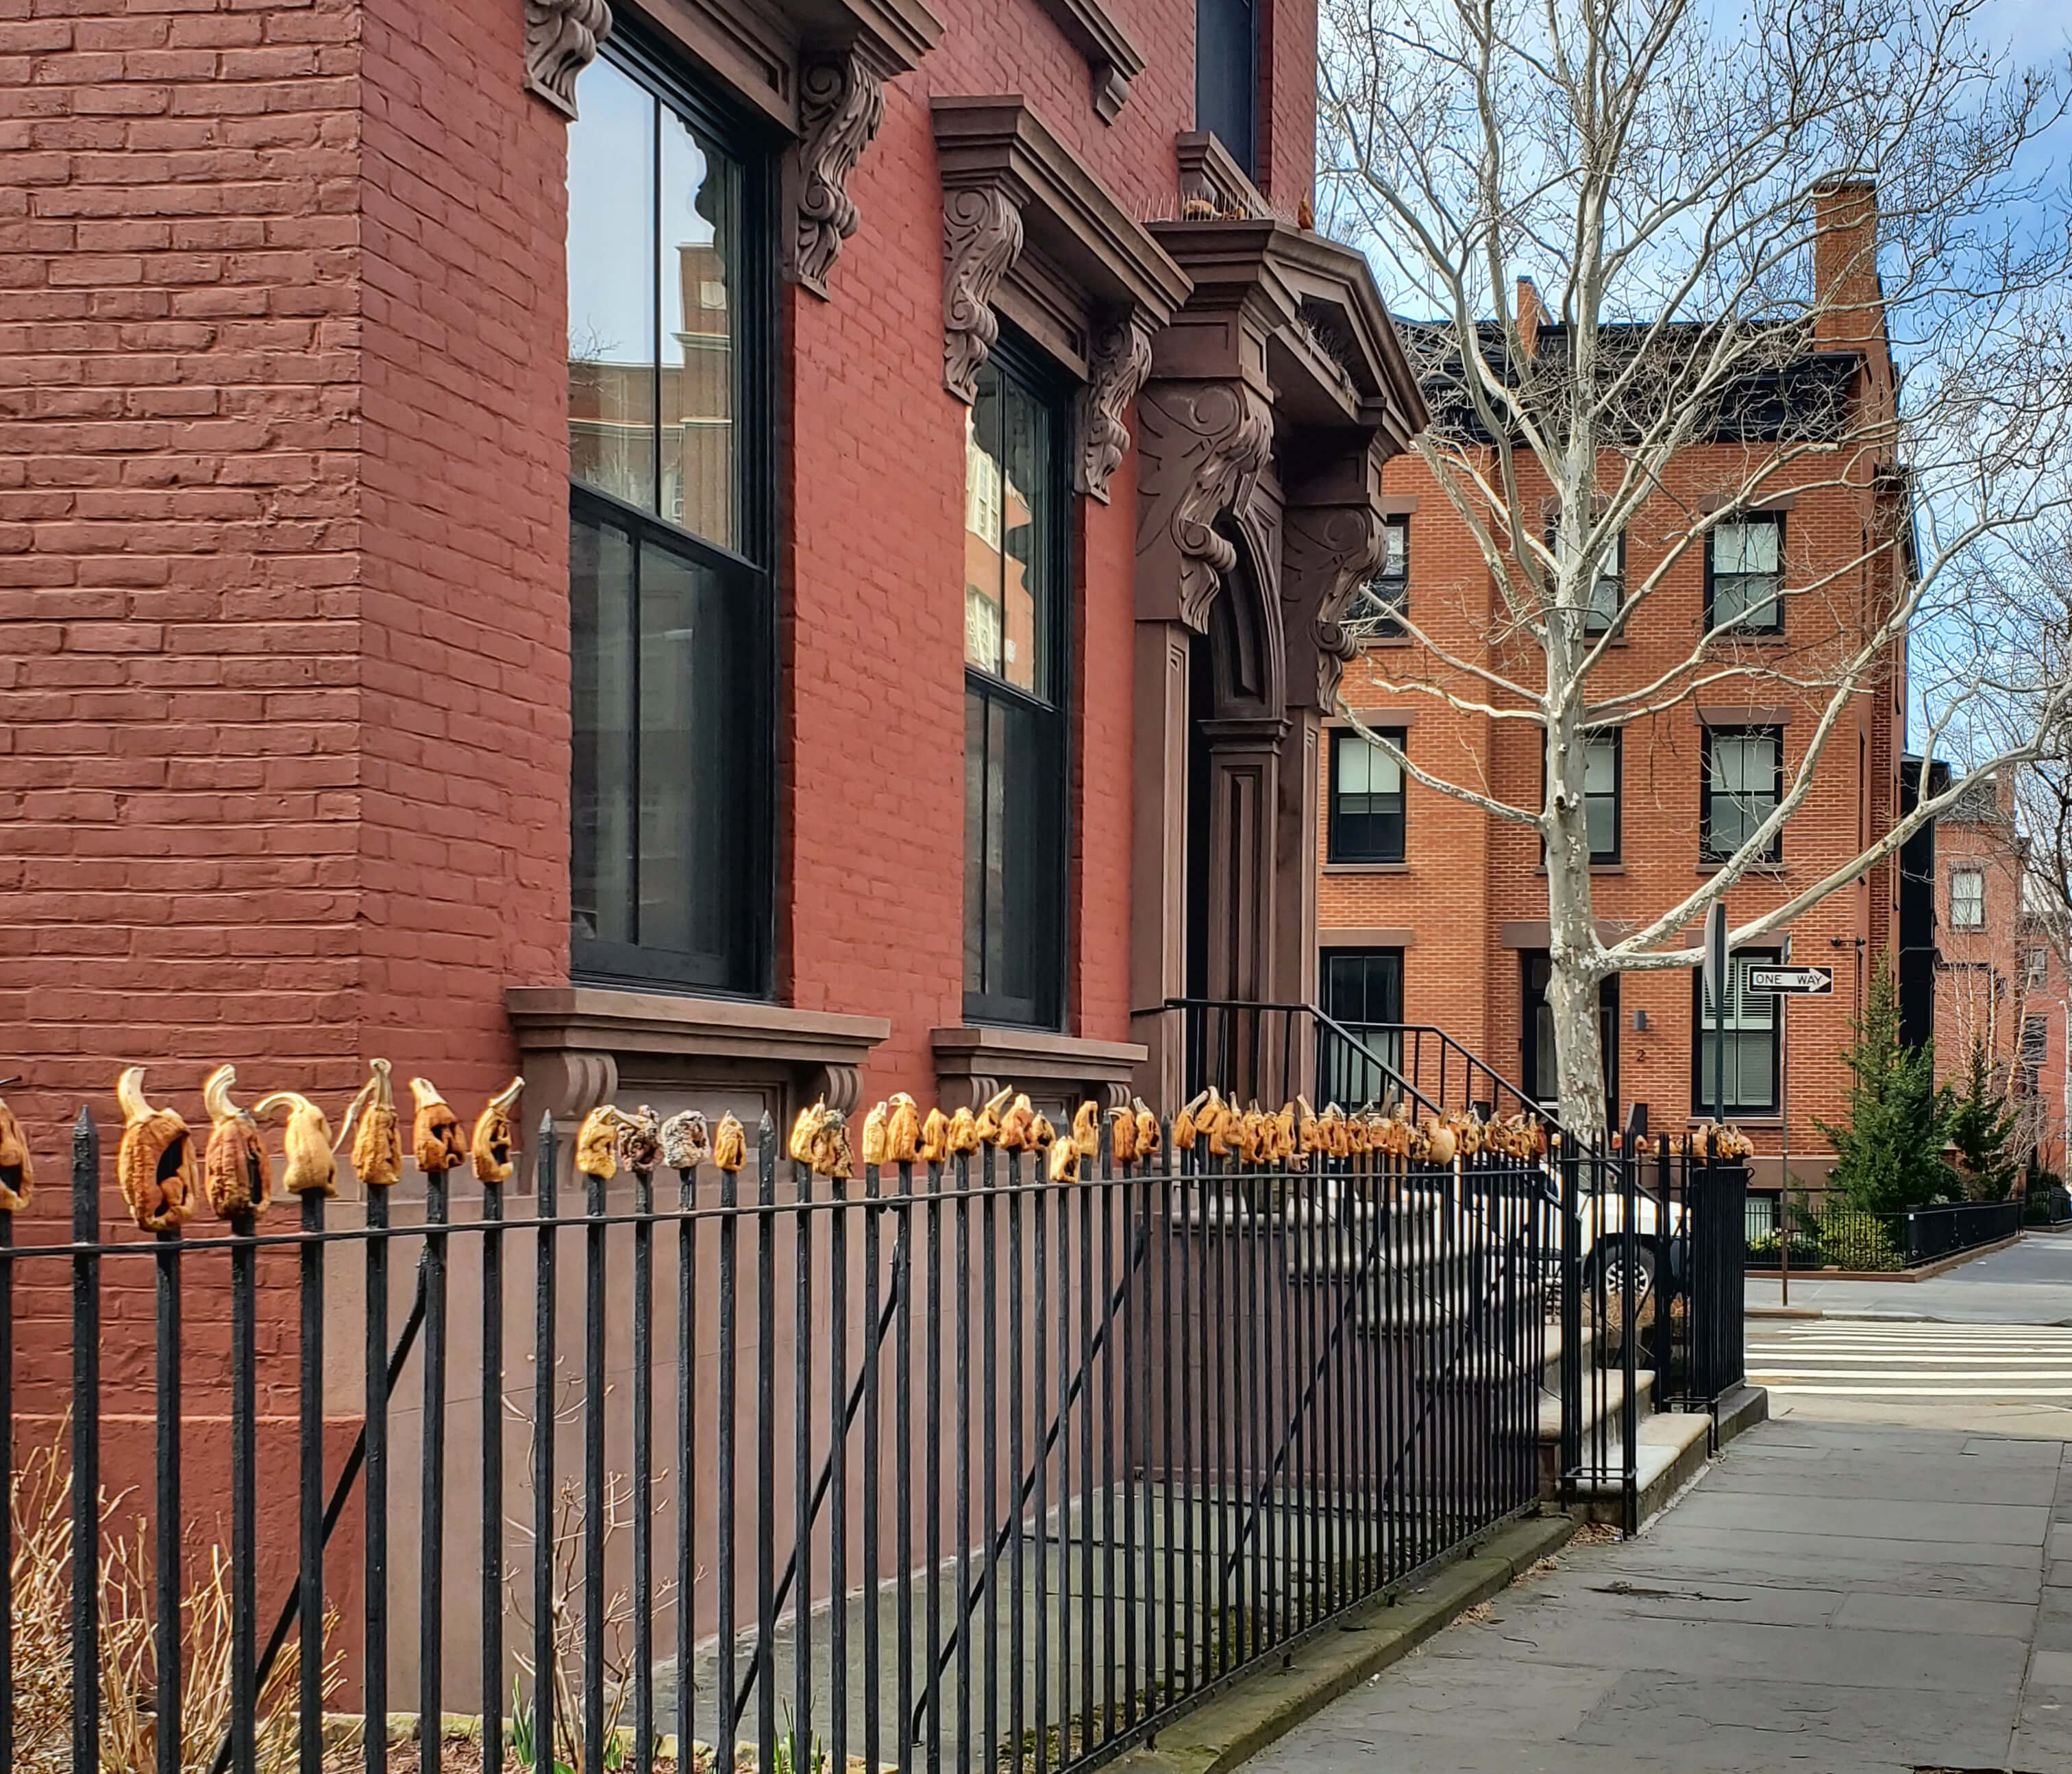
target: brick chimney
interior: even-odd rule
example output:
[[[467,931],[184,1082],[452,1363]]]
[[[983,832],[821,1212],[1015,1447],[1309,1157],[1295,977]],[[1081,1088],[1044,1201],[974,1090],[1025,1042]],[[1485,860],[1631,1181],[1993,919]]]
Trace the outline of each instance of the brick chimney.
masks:
[[[1825,350],[1856,350],[1882,355],[1885,331],[1877,268],[1878,208],[1875,184],[1866,179],[1837,177],[1816,183],[1812,194],[1815,231],[1814,252],[1815,337],[1817,348]]]
[[[1515,281],[1515,310],[1523,352],[1528,359],[1536,356],[1537,332],[1549,317],[1533,279],[1521,276]]]

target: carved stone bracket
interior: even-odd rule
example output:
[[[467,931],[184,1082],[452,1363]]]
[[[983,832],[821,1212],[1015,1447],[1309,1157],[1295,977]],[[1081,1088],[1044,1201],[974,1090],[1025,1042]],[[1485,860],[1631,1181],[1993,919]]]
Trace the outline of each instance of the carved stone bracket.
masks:
[[[797,212],[795,223],[792,272],[798,283],[825,299],[827,277],[845,241],[857,230],[859,212],[845,190],[849,177],[882,124],[883,112],[882,80],[860,51],[853,48],[839,56],[814,60],[806,66],[800,82],[800,114],[804,135],[798,150]]]
[[[1238,380],[1207,382],[1154,381],[1146,385],[1139,400],[1139,584],[1145,586],[1147,565],[1161,578],[1152,554],[1176,555],[1178,608],[1172,613],[1196,632],[1203,632],[1220,577],[1235,565],[1235,547],[1215,527],[1220,517],[1246,503],[1256,480],[1271,459],[1273,413],[1264,394]],[[1164,615],[1164,611],[1147,611],[1140,596],[1139,618]]]
[[[939,1099],[948,1112],[961,1106],[977,1107],[1006,1087],[1029,1093],[1040,1103],[1064,1104],[1068,1112],[1085,1097],[1092,1097],[1105,1109],[1126,1104],[1137,1069],[1147,1052],[1141,1045],[997,1027],[952,1027],[932,1031]]]
[[[577,114],[575,88],[578,78],[594,57],[611,28],[612,17],[606,0],[525,0],[525,84],[528,89],[572,120]]]
[[[1142,315],[1133,313],[1110,317],[1096,337],[1088,384],[1079,394],[1077,479],[1079,490],[1107,504],[1110,480],[1130,447],[1130,436],[1124,418],[1149,376],[1152,358],[1151,328]]]
[[[1022,249],[1024,234],[1021,208],[1005,189],[997,185],[956,188],[945,192],[944,386],[968,405],[976,398],[976,376],[998,335],[998,322],[990,307],[995,287]]]
[[[1379,565],[1386,540],[1382,517],[1366,504],[1290,506],[1285,513],[1282,587],[1285,628],[1289,646],[1288,694],[1292,705],[1314,689],[1317,709],[1327,713],[1334,707],[1344,666],[1355,657],[1359,648],[1342,624],[1353,597]],[[1314,673],[1305,669],[1301,655],[1313,654]]]

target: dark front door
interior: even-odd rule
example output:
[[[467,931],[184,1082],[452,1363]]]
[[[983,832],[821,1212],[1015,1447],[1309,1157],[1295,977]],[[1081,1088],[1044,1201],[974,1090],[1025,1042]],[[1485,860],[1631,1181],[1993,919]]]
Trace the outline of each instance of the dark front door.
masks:
[[[1559,1107],[1560,1083],[1552,1010],[1548,997],[1552,963],[1547,951],[1523,951],[1521,956],[1523,991],[1522,1087],[1526,1095],[1552,1112]],[[1615,973],[1600,982],[1599,992],[1600,1039],[1603,1052],[1608,1122],[1615,1127],[1618,1122],[1619,978]]]

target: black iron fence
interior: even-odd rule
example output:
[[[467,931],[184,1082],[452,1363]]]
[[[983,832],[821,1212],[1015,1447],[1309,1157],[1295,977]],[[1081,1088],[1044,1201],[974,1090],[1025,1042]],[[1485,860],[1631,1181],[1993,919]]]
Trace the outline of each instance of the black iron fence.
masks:
[[[780,1157],[767,1118],[740,1173],[712,1167],[561,1183],[549,1122],[524,1178],[459,1188],[442,1175],[152,1236],[104,1237],[100,1140],[84,1111],[75,1135],[72,1241],[31,1245],[0,1214],[0,1451],[19,1477],[0,1556],[18,1574],[0,1623],[0,1774],[12,1768],[388,1768],[393,1714],[415,1714],[414,1768],[438,1770],[455,1727],[518,1767],[725,1768],[749,1757],[767,1774],[846,1768],[1065,1770],[1093,1766],[1535,1499],[1549,1310],[1590,1188],[1612,1177],[1629,1204],[1620,1249],[1636,1252],[1631,1165],[1485,1153],[1439,1164],[1376,1152],[1250,1165],[1163,1137],[1154,1159],[1119,1164],[1107,1136],[1082,1179],[1053,1179],[1031,1155],[998,1150],[830,1178]],[[1592,1468],[1579,1430],[1569,1476]],[[1564,1319],[1562,1362],[1583,1359]]]
[[[2025,1204],[2018,1199],[1989,1203],[1944,1204],[1887,1213],[1854,1208],[1836,1196],[1790,1196],[1773,1190],[1749,1194],[1745,1205],[1744,1244],[1749,1267],[1763,1271],[1781,1269],[1787,1257],[1791,1268],[1862,1273],[1897,1272],[2012,1237],[2021,1230]]]

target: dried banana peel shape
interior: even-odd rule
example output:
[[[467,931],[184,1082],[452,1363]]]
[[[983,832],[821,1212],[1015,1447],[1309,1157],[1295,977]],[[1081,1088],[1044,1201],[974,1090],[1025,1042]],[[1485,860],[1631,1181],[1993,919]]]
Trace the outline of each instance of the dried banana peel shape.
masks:
[[[271,1093],[255,1103],[251,1112],[255,1119],[264,1117],[284,1107],[289,1113],[284,1132],[285,1163],[282,1179],[284,1192],[298,1196],[314,1192],[327,1198],[335,1196],[336,1167],[330,1125],[322,1109],[307,1097],[290,1090]]]
[[[576,1139],[575,1167],[582,1174],[608,1182],[616,1175],[619,1166],[619,1129],[625,1118],[615,1105],[603,1105],[592,1109],[582,1124]]]
[[[212,1125],[204,1163],[204,1187],[212,1208],[220,1217],[263,1214],[270,1201],[272,1185],[271,1163],[253,1116],[236,1106],[228,1093],[236,1078],[234,1067],[225,1064],[212,1072],[203,1085],[203,1099]]]
[[[33,1196],[35,1179],[33,1163],[25,1135],[19,1123],[4,1101],[0,1099],[0,1212],[18,1212],[28,1205]]]
[[[718,1169],[729,1173],[738,1172],[745,1163],[745,1129],[737,1117],[730,1111],[724,1115],[714,1135],[712,1160]]]
[[[485,1183],[499,1184],[509,1181],[514,1173],[519,1143],[513,1111],[523,1089],[523,1078],[519,1076],[487,1101],[476,1122],[470,1143],[470,1155],[475,1178]]]
[[[174,1109],[153,1109],[142,1095],[143,1067],[131,1067],[121,1072],[115,1089],[125,1122],[117,1155],[117,1182],[134,1221],[143,1230],[158,1232],[175,1229],[192,1216],[201,1196],[199,1163],[186,1122]]]

